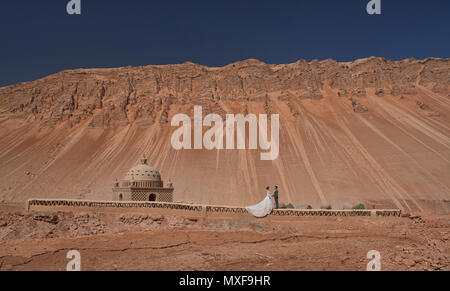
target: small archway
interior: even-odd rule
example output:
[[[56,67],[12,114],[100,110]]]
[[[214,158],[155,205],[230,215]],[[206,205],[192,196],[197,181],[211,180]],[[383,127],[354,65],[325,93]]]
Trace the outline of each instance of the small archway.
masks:
[[[149,197],[149,201],[151,202],[155,202],[156,200],[156,194],[150,194]]]
[[[121,192],[119,195],[119,201],[123,201],[123,196]]]

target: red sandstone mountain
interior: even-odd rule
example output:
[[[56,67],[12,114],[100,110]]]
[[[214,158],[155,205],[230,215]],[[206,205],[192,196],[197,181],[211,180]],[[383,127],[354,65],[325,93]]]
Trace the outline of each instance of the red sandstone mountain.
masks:
[[[81,69],[61,72],[36,81],[0,88],[0,201],[24,201],[30,197],[53,198],[77,198],[110,200],[113,180],[122,178],[145,152],[150,164],[159,169],[164,180],[171,179],[175,187],[175,200],[241,206],[259,202],[264,196],[264,186],[280,185],[281,200],[295,205],[310,204],[314,206],[329,203],[339,209],[343,203],[367,203],[378,207],[392,206],[408,210],[449,211],[450,193],[450,59],[438,59],[390,61],[380,58],[369,58],[347,63],[339,63],[331,60],[310,62],[302,61],[285,65],[269,65],[256,60],[243,61],[220,68],[211,68],[191,63],[177,65],[134,67],[111,69]],[[214,112],[223,116],[227,113],[280,113],[280,157],[274,161],[260,161],[259,151],[206,151],[174,151],[170,143],[171,132],[170,118],[178,113],[192,114],[194,105],[203,105],[203,115]]]

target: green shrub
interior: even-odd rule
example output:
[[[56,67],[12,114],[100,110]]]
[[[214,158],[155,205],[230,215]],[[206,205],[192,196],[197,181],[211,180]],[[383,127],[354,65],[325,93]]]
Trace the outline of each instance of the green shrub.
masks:
[[[358,210],[365,210],[366,209],[364,204],[359,204],[355,206],[351,209]]]

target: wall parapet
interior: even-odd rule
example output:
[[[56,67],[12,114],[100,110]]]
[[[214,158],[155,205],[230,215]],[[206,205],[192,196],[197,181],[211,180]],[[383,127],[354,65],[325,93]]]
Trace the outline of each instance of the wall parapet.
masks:
[[[219,214],[248,214],[247,210],[242,207],[203,205],[175,203],[160,202],[120,201],[104,201],[84,200],[62,199],[29,199],[26,204],[26,211],[42,210],[42,208],[63,208],[69,210],[73,210],[79,208],[128,209],[149,209],[172,210],[178,210],[190,213]],[[305,210],[291,209],[276,209],[269,215],[275,217],[307,217],[313,216],[336,217],[401,217],[401,210],[392,209],[380,210],[323,210],[309,209]]]

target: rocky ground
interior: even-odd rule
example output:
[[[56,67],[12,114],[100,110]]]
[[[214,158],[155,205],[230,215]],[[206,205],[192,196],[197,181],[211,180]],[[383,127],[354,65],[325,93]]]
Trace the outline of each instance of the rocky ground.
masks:
[[[315,217],[278,221],[272,218],[256,219],[250,217],[235,219],[206,218],[198,219],[168,215],[93,213],[26,213],[3,210],[0,214],[0,270],[64,270],[69,260],[65,258],[69,250],[77,250],[81,253],[83,270],[365,270],[369,260],[366,256],[370,250],[380,251],[383,270],[450,270],[450,216],[426,216],[413,215],[407,218],[337,218]]]

